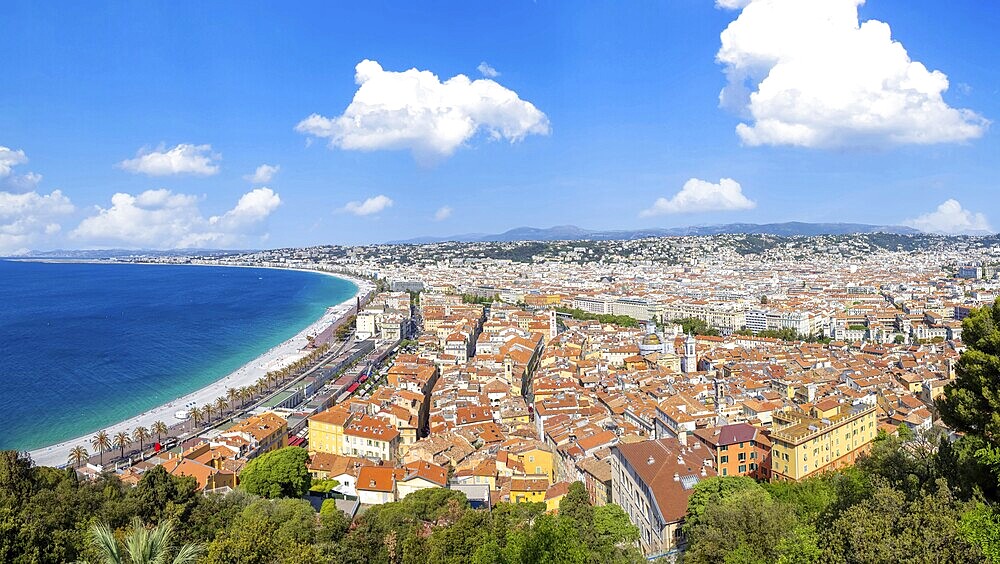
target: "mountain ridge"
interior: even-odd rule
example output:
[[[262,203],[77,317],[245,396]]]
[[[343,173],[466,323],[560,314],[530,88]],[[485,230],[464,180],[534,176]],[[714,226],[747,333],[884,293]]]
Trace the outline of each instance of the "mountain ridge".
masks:
[[[577,240],[626,240],[653,237],[734,234],[764,234],[782,236],[840,235],[878,232],[909,235],[924,234],[919,230],[905,226],[879,225],[855,223],[812,223],[792,221],[788,222],[761,224],[743,223],[629,230],[590,230],[571,225],[561,225],[548,228],[519,227],[497,234],[472,233],[439,237],[425,236],[387,242],[387,244],[427,244],[445,242],[499,242]]]

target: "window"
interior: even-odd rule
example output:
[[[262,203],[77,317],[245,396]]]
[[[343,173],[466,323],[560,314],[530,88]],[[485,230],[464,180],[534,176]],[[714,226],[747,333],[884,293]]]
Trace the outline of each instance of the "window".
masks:
[[[722,470],[722,474],[723,476],[727,476],[728,473],[726,468],[723,468]]]
[[[751,452],[750,455],[750,459],[756,459],[756,452]]]
[[[745,473],[746,471],[746,465],[739,465],[739,472],[741,473]]]
[[[721,445],[719,448],[720,451],[727,451],[728,449],[728,445]]]
[[[738,460],[741,461],[745,461],[746,459],[746,453],[742,453],[742,452],[738,454]]]
[[[722,456],[720,462],[721,464],[725,464],[728,463],[728,456]]]

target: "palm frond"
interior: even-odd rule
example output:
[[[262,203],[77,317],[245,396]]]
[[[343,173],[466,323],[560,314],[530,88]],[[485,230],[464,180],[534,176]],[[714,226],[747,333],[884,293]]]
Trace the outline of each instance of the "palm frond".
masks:
[[[105,564],[123,564],[122,554],[118,543],[113,532],[107,524],[100,523],[93,526],[90,531],[90,540],[98,549],[104,558]]]
[[[199,545],[190,543],[182,546],[173,560],[171,564],[194,564],[203,552],[203,548]]]

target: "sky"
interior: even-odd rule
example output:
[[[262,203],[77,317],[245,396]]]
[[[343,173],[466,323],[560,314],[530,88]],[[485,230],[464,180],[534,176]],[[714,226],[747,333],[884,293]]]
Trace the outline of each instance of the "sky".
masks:
[[[520,226],[574,225],[592,229],[623,229],[745,222],[853,222],[911,226],[934,233],[991,233],[1000,226],[1000,199],[995,197],[1000,155],[994,121],[1000,117],[999,10],[974,0],[750,0],[426,2],[301,3],[225,2],[50,4],[7,0],[0,8],[0,230],[0,254],[72,248],[253,248],[381,242],[418,236],[500,232]]]

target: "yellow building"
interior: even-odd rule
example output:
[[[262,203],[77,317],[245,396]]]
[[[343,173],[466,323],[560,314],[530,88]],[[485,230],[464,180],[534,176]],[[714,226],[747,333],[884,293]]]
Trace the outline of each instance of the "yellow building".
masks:
[[[555,481],[555,467],[553,454],[540,441],[527,441],[503,447],[498,454],[497,469],[502,475],[517,476],[529,476],[535,478],[544,478],[549,485]]]
[[[859,455],[867,451],[877,432],[876,410],[874,406],[863,405],[853,406],[841,404],[835,409],[812,409],[809,414],[791,410],[773,412],[771,476],[773,480],[800,480],[824,471],[832,470],[853,464]]]
[[[341,406],[337,406],[312,416],[308,419],[308,449],[310,453],[322,452],[320,453],[343,454],[343,435],[344,427],[350,419],[351,413]]]
[[[561,502],[566,495],[567,495],[570,484],[569,482],[559,482],[552,485],[547,489],[545,497],[546,511],[550,513],[558,511]]]
[[[546,495],[549,485],[547,481],[543,479],[519,478],[513,478],[511,481],[510,502],[515,503],[525,503],[540,502],[544,503],[546,500]]]
[[[347,406],[339,405],[309,418],[309,453],[327,453],[391,461],[397,459],[402,436],[396,428],[383,419],[367,415],[362,412],[351,411]]]

